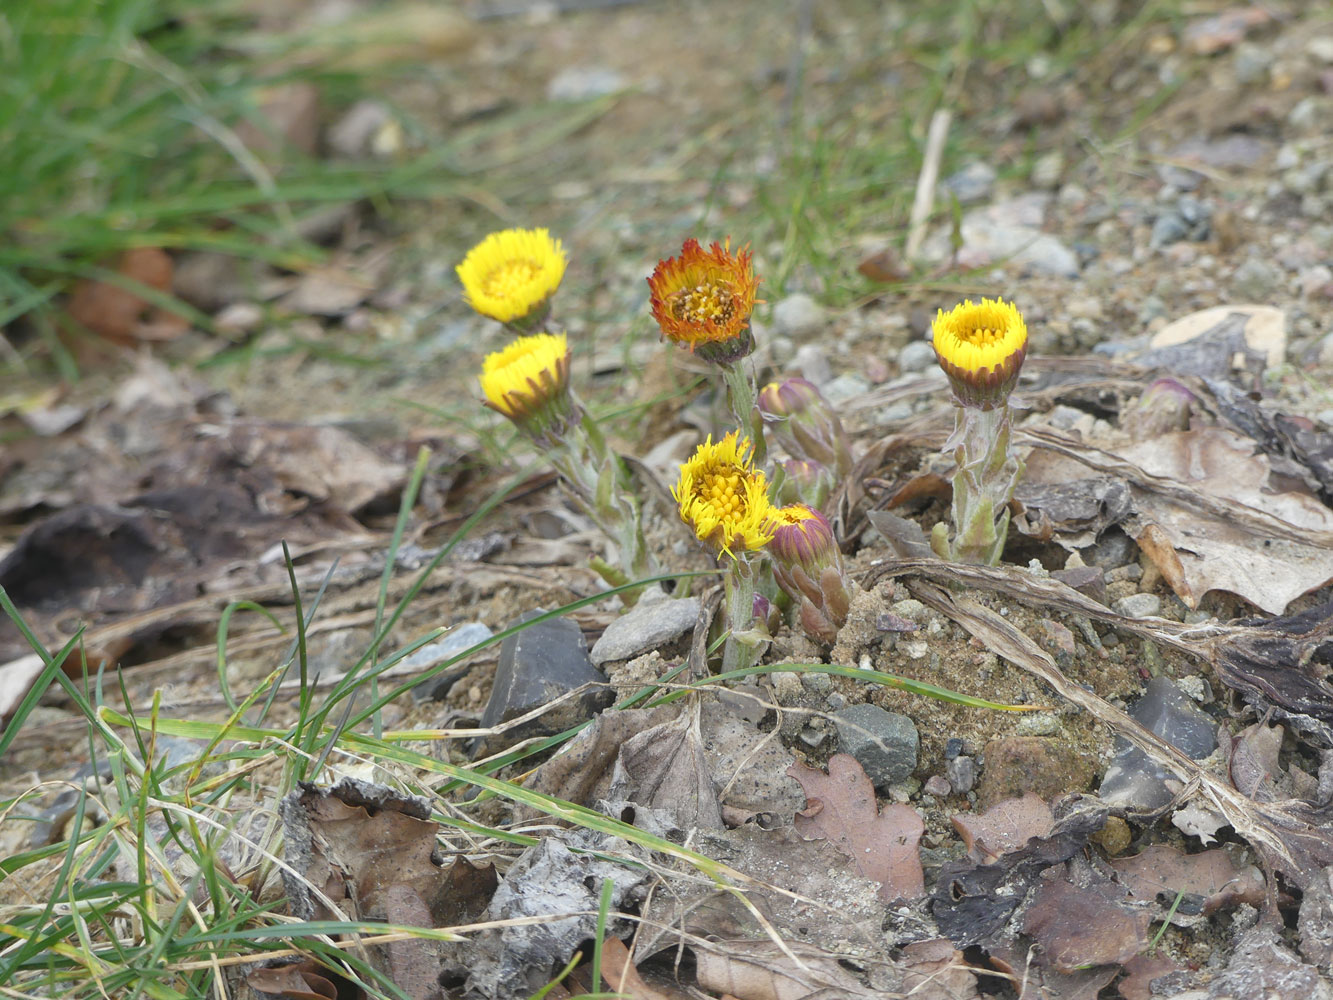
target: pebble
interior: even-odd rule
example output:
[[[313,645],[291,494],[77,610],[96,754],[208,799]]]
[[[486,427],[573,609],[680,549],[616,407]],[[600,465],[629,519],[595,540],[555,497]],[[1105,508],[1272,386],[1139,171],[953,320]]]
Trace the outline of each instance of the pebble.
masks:
[[[796,350],[791,366],[803,377],[821,389],[832,381],[833,377],[831,367],[826,352],[821,346],[814,344],[805,344]]]
[[[553,101],[583,101],[605,96],[625,89],[628,83],[623,75],[611,68],[595,66],[572,66],[561,70],[547,85],[547,99]]]
[[[493,636],[491,629],[483,623],[472,622],[453,627],[440,641],[427,644],[416,651],[403,661],[404,670],[424,671]],[[417,700],[444,700],[454,685],[468,669],[466,665],[459,664],[416,685],[412,693]]]
[[[1317,360],[1320,365],[1325,366],[1333,366],[1333,332],[1320,339],[1317,349]]]
[[[1319,100],[1313,96],[1307,96],[1296,103],[1287,116],[1288,123],[1294,128],[1300,131],[1312,131],[1320,124],[1321,109]]]
[[[903,347],[899,355],[899,366],[903,373],[923,371],[931,367],[937,361],[933,345],[923,340],[913,340]]]
[[[331,151],[344,158],[359,158],[369,153],[377,133],[392,120],[392,115],[387,106],[377,100],[363,99],[354,103],[340,119],[329,128],[326,134],[326,140]]]
[[[1236,47],[1233,59],[1233,73],[1237,82],[1246,85],[1257,83],[1267,77],[1274,58],[1272,51],[1268,48],[1247,42],[1243,42]]]
[[[674,599],[642,600],[628,612],[610,623],[594,645],[591,654],[592,663],[599,666],[611,661],[628,659],[672,641],[694,627],[699,615],[699,601],[697,597]]]
[[[911,719],[900,714],[892,713],[872,704],[864,703],[844,708],[833,715],[837,727],[840,750],[855,757],[876,787],[884,787],[908,779],[917,764],[919,735]]]
[[[1104,533],[1095,544],[1081,553],[1085,563],[1105,569],[1124,565],[1137,556],[1137,545],[1129,536],[1119,529],[1111,529]]]
[[[799,340],[819,332],[825,324],[826,312],[812,297],[803,293],[797,293],[788,296],[777,302],[773,310],[773,324],[777,333],[787,335]]]
[[[985,161],[973,161],[942,182],[942,188],[956,197],[960,203],[965,205],[985,201],[991,196],[997,177],[997,172],[991,164]]]
[[[1050,712],[1038,712],[1023,715],[1015,727],[1015,732],[1020,735],[1031,736],[1052,736],[1058,733],[1061,728],[1060,722],[1057,716]]]
[[[241,301],[225,306],[214,318],[214,322],[218,329],[230,333],[250,333],[259,328],[264,318],[264,309],[257,303]]]
[[[555,618],[532,626],[505,639],[502,643],[493,688],[479,724],[484,730],[548,704],[570,691],[591,683],[597,685],[519,727],[486,738],[487,752],[494,752],[530,736],[556,733],[584,721],[609,704],[613,695],[607,686],[609,679],[591,662],[582,630],[576,622],[563,618]],[[528,620],[543,612],[539,610],[525,614],[521,620]]]
[[[1116,613],[1126,617],[1138,619],[1159,616],[1162,604],[1161,598],[1156,595],[1139,593],[1127,596],[1115,601],[1112,605],[1112,610]]]
[[[849,373],[837,377],[821,388],[825,397],[830,404],[837,405],[862,396],[870,390],[870,383],[863,377]]]
[[[943,798],[950,794],[952,790],[952,785],[948,779],[940,775],[933,775],[926,782],[924,786],[924,792],[937,798]]]
[[[955,794],[965,794],[971,791],[975,786],[978,770],[975,759],[966,755],[959,755],[946,761],[946,776]]]
[[[1058,187],[1065,168],[1065,162],[1064,155],[1058,150],[1054,150],[1038,158],[1033,165],[1030,176],[1031,183],[1036,187],[1046,189],[1052,189]]]
[[[1158,676],[1149,681],[1144,694],[1128,712],[1133,719],[1195,760],[1203,760],[1216,750],[1216,722],[1192,703],[1188,697],[1167,678]],[[1115,753],[1102,779],[1099,795],[1108,805],[1143,811],[1160,808],[1171,801],[1176,779],[1121,736],[1117,737]]]
[[[1231,288],[1242,298],[1257,302],[1268,299],[1283,279],[1278,268],[1269,261],[1256,257],[1250,257],[1236,268],[1231,277]]]
[[[1323,63],[1333,65],[1333,36],[1321,35],[1309,39],[1306,44],[1306,51],[1316,60]]]
[[[978,807],[983,810],[1007,799],[1017,798],[1030,791],[1047,800],[1068,793],[1085,791],[1091,784],[1094,777],[1094,763],[1091,757],[1075,750],[1066,740],[1027,736],[1012,736],[993,739],[986,745],[985,760],[977,790]]]
[[[1333,283],[1333,269],[1321,264],[1300,271],[1299,279],[1303,295],[1308,298],[1316,295]]]

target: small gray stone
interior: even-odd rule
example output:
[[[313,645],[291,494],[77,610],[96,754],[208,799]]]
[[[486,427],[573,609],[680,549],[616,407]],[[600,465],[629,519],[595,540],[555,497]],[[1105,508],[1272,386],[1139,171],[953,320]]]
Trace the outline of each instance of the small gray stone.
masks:
[[[815,334],[823,328],[825,320],[825,310],[807,294],[797,293],[788,296],[776,303],[773,312],[773,322],[776,332],[800,339]]]
[[[327,131],[327,141],[331,150],[338,155],[347,158],[359,158],[370,152],[375,135],[392,117],[388,108],[381,102],[368,99],[362,99],[353,104],[343,116]]]
[[[1319,364],[1323,366],[1333,366],[1333,333],[1326,335],[1319,341],[1317,349],[1317,359]]]
[[[858,397],[869,391],[870,386],[868,381],[860,376],[851,374],[845,374],[839,376],[821,388],[826,400],[831,404],[836,405]]]
[[[997,172],[992,165],[984,161],[973,161],[942,182],[942,188],[956,197],[961,204],[969,204],[984,201],[991,196],[997,177]]]
[[[1326,287],[1333,284],[1333,270],[1322,263],[1302,270],[1299,276],[1303,296],[1311,297]]]
[[[1310,38],[1306,44],[1306,51],[1318,61],[1327,64],[1333,64],[1333,36],[1321,35]]]
[[[592,663],[599,666],[611,661],[628,659],[672,641],[694,627],[699,615],[699,602],[697,597],[642,601],[628,612],[610,623],[593,647],[591,654]]]
[[[838,731],[840,749],[856,758],[876,787],[882,788],[907,779],[916,767],[919,742],[919,736],[913,722],[905,716],[888,712],[874,704],[863,703],[840,710],[833,715]]]
[[[940,775],[933,775],[926,781],[924,788],[924,792],[937,798],[943,798],[950,794],[952,790],[952,786],[948,779]]]
[[[424,671],[491,637],[493,633],[484,623],[472,622],[455,627],[439,641],[425,645],[410,655],[403,663],[404,669]],[[454,684],[470,669],[468,663],[462,663],[417,684],[413,691],[414,698],[419,701],[431,700],[442,701],[447,697]]]
[[[946,761],[946,776],[955,794],[965,794],[974,788],[977,777],[977,766],[974,758],[966,755],[960,755]]]
[[[832,371],[825,349],[816,344],[804,344],[795,352],[792,365],[799,374],[821,389],[833,380]]]
[[[1243,262],[1231,275],[1231,287],[1234,292],[1245,299],[1257,302],[1264,302],[1272,293],[1282,280],[1282,276],[1276,265],[1257,257],[1252,257]]]
[[[1287,121],[1294,128],[1301,131],[1313,131],[1319,123],[1321,108],[1319,100],[1314,96],[1307,96],[1296,103],[1288,114]]]
[[[1203,760],[1216,750],[1216,723],[1196,706],[1166,677],[1155,677],[1150,681],[1144,694],[1128,712],[1136,721],[1195,760]],[[1171,775],[1122,737],[1117,737],[1115,754],[1103,777],[1098,795],[1109,805],[1144,811],[1161,808],[1171,801],[1173,793],[1168,785]]]
[[[1154,221],[1150,237],[1150,246],[1155,249],[1163,247],[1183,240],[1188,236],[1189,226],[1179,212],[1172,210],[1168,210],[1157,217]]]
[[[626,88],[627,82],[623,75],[611,68],[594,66],[572,66],[562,70],[548,83],[547,98],[553,101],[576,101],[589,100],[615,93]]]
[[[1130,595],[1114,602],[1111,609],[1116,613],[1131,618],[1142,618],[1160,615],[1162,605],[1161,598],[1153,594],[1138,593]]]
[[[584,721],[609,704],[612,697],[606,676],[591,663],[581,628],[572,620],[556,618],[533,625],[505,639],[502,643],[492,692],[482,716],[481,727],[488,728],[518,717],[550,703],[566,693],[588,684],[599,685],[520,726],[486,739],[487,752],[494,752],[529,736],[556,733]],[[544,613],[539,610],[526,614],[521,620],[525,621]]]
[[[1052,736],[1059,732],[1061,728],[1060,722],[1057,716],[1050,712],[1040,712],[1022,715],[1014,729],[1019,735],[1036,736]]]
[[[1247,42],[1242,42],[1236,47],[1233,59],[1233,70],[1238,84],[1247,85],[1257,83],[1266,78],[1274,58],[1272,51],[1268,48]]]
[[[1136,557],[1137,544],[1132,539],[1116,527],[1103,534],[1093,546],[1080,552],[1085,564],[1097,566],[1105,570],[1123,565]]]
[[[914,372],[927,370],[936,362],[936,356],[933,346],[930,342],[923,340],[913,340],[903,347],[899,355],[899,366],[903,372]]]

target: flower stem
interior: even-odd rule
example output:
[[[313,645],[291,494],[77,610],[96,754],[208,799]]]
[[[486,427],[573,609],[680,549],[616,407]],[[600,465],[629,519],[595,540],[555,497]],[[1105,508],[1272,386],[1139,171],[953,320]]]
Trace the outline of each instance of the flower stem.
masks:
[[[954,560],[968,563],[994,565],[998,563],[1004,547],[1009,521],[1008,503],[1022,474],[1023,463],[1011,450],[1011,415],[1007,399],[1003,404],[987,410],[961,404],[955,412],[955,429],[947,447],[952,447],[958,468],[953,480],[952,517],[955,532],[949,551]]]
[[[756,579],[755,569],[743,554],[732,561],[731,567],[725,578],[725,604],[729,633],[724,646],[723,671],[743,669],[752,665],[757,647],[740,638],[739,633],[750,632],[754,616],[754,599]]]
[[[632,492],[626,488],[624,467],[618,455],[610,448],[596,423],[584,410],[579,422],[570,426],[563,440],[547,450],[548,459],[561,475],[574,498],[589,517],[617,547],[623,574],[616,574],[616,582],[621,583],[654,575],[656,570],[655,562],[648,551],[643,533],[640,507]],[[621,594],[628,605],[639,597],[637,590]],[[612,578],[599,570],[606,579]]]
[[[766,449],[762,416],[757,404],[757,390],[752,375],[743,368],[744,358],[734,362],[719,362],[727,390],[729,407],[740,431],[752,439],[753,445],[753,461],[756,466],[762,466],[766,458]]]

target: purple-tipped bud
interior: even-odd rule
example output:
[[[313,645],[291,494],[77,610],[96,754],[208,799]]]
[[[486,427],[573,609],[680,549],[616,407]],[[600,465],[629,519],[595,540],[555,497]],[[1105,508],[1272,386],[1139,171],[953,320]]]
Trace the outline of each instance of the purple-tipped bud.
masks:
[[[1187,430],[1190,424],[1191,406],[1198,399],[1189,388],[1174,378],[1162,377],[1151,383],[1136,402],[1126,409],[1122,419],[1122,426],[1138,441],[1168,433]]]
[[[820,463],[801,459],[787,459],[782,465],[784,476],[781,482],[779,500],[785,504],[801,503],[817,509],[822,509],[831,493],[835,480],[833,471]]]
[[[811,638],[831,644],[836,638],[837,629],[845,623],[850,605],[853,586],[845,578],[841,553],[828,520],[814,508],[801,504],[793,504],[773,512],[777,527],[768,546],[775,578],[781,588],[798,604],[801,624]]]
[[[795,459],[813,461],[835,470],[839,476],[846,476],[851,470],[852,460],[848,438],[836,413],[814,384],[803,378],[794,377],[778,382],[771,382],[760,391],[758,405],[765,425],[772,430],[779,443]]]

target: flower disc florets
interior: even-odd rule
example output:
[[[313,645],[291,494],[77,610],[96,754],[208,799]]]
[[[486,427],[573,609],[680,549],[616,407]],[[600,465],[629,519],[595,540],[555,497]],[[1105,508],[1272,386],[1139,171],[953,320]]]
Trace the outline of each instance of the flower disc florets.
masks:
[[[549,300],[561,283],[567,261],[560,241],[551,238],[547,229],[526,230],[511,229],[492,233],[471,249],[456,271],[463,285],[468,303],[478,312],[499,321],[529,329],[544,320],[549,310]]]
[[[571,354],[565,334],[540,333],[519,338],[502,350],[489,355],[484,359],[480,382],[486,405],[506,416],[534,439],[561,435],[574,417],[575,406],[568,386]]]
[[[735,557],[735,550],[758,550],[769,542],[773,534],[772,506],[768,498],[766,476],[751,467],[752,442],[733,431],[716,444],[709,438],[698,447],[694,456],[681,466],[679,479],[672,493],[677,502],[682,520],[691,526],[697,537],[715,547],[719,552]]]
[[[997,299],[983,299],[977,304],[967,300],[947,313],[940,309],[933,325],[933,345],[939,364],[948,376],[955,395],[963,405],[988,410],[1001,405],[1015,385],[1026,353],[1027,331],[1023,318],[1014,304]]]
[[[680,257],[660,261],[649,279],[652,312],[664,336],[711,361],[729,362],[748,355],[754,347],[749,324],[759,281],[754,274],[750,250],[743,248],[734,256],[730,253],[729,240],[724,244],[713,243],[705,252],[695,238],[684,243]]]

